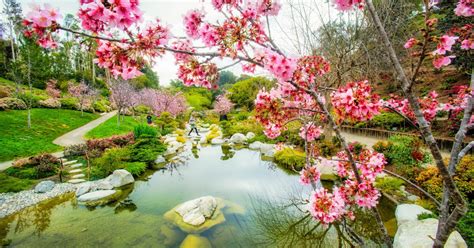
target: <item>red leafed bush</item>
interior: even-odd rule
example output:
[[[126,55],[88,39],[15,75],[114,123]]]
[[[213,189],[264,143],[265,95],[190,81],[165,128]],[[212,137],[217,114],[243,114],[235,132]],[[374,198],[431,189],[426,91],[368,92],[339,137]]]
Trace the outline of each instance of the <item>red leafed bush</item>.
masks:
[[[88,140],[86,144],[89,151],[98,151],[102,152],[109,148],[118,147],[122,147],[128,144],[133,143],[134,139],[133,133],[128,133],[130,134],[120,135],[116,135],[108,138]]]

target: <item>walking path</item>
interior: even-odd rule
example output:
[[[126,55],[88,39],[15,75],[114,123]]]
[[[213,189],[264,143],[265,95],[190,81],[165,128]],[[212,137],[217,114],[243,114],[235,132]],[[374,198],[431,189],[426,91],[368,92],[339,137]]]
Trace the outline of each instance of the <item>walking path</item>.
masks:
[[[59,137],[53,141],[53,143],[62,146],[68,146],[78,144],[85,143],[84,135],[89,131],[116,115],[117,111],[113,111],[103,115],[97,119],[90,122]],[[0,162],[0,172],[12,166],[13,161]],[[57,152],[51,154],[59,158],[63,156],[63,151]]]

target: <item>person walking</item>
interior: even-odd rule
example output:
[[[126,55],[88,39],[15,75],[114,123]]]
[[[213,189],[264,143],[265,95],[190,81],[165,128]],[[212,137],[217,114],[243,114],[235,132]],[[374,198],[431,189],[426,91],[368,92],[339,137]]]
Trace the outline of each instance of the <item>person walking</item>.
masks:
[[[201,136],[200,135],[198,132],[198,130],[196,126],[196,119],[194,114],[191,114],[189,121],[189,123],[191,127],[190,132],[189,130],[188,136],[190,136],[194,129],[195,133],[196,131],[197,136]]]

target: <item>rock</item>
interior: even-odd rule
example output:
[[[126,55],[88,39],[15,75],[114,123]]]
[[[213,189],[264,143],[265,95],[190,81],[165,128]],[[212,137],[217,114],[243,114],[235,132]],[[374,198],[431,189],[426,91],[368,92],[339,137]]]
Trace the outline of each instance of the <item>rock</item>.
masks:
[[[333,181],[337,179],[335,168],[331,166],[324,165],[321,163],[317,163],[316,166],[320,172],[321,174],[321,180],[328,180]]]
[[[216,145],[222,145],[225,141],[223,139],[219,138],[215,138],[211,140],[211,144]]]
[[[113,171],[113,174],[107,177],[106,180],[110,182],[111,185],[115,188],[120,187],[125,185],[130,184],[134,182],[134,179],[131,173],[126,170],[122,169],[121,169]]]
[[[182,216],[186,223],[191,224],[185,220],[187,215],[191,215],[197,217],[201,216],[205,218],[210,218],[214,212],[217,206],[217,201],[214,197],[210,196],[206,196],[185,202],[178,206],[175,210],[178,213]],[[196,225],[199,225],[203,223],[205,219],[200,223]]]
[[[76,195],[76,197],[78,197],[89,192],[91,189],[91,183],[89,182],[84,183],[79,185],[78,186],[75,193]]]
[[[110,190],[114,188],[114,187],[111,183],[111,182],[106,179],[102,179],[104,180],[100,180],[96,181],[95,186],[93,190]]]
[[[248,132],[246,135],[246,139],[251,139],[255,137],[255,134],[252,132]]]
[[[161,155],[159,155],[154,162],[157,164],[164,163],[166,162],[166,159]]]
[[[55,183],[53,181],[47,180],[48,181],[43,181],[36,185],[35,189],[34,190],[35,193],[45,193],[50,191],[55,187]]]
[[[273,157],[276,151],[275,152],[274,145],[272,144],[264,144],[264,143],[260,145],[260,152],[265,156],[269,157]]]
[[[433,245],[433,241],[431,237],[435,237],[438,224],[438,220],[431,218],[427,219],[410,221],[403,222],[403,224],[399,225],[394,239],[393,248],[431,248]],[[444,247],[447,248],[467,248],[467,245],[461,236],[457,231],[453,231],[450,235]]]
[[[418,220],[418,215],[422,213],[427,213],[431,214],[432,212],[428,210],[427,210],[420,206],[415,204],[401,204],[397,206],[395,213],[396,218],[399,226],[405,222]]]
[[[160,227],[160,232],[164,239],[162,242],[166,247],[174,247],[183,239],[185,235],[179,230],[171,226],[171,227],[165,224]]]
[[[414,195],[409,195],[407,198],[407,200],[414,202],[415,202],[420,199],[418,196]]]
[[[96,191],[84,194],[78,197],[78,201],[82,202],[93,201],[101,200],[102,199],[113,195],[118,191],[114,190],[100,190]]]
[[[191,234],[187,236],[186,237],[183,241],[180,246],[180,248],[213,248],[210,242],[207,238],[197,235]]]
[[[242,144],[247,140],[246,136],[240,133],[236,133],[232,135],[230,139],[230,142],[237,144]]]
[[[201,136],[199,143],[202,144],[206,144],[207,142],[207,140],[205,136],[203,136],[202,138]]]
[[[249,149],[256,150],[260,150],[261,146],[263,143],[259,141],[256,141],[254,142],[249,145]]]

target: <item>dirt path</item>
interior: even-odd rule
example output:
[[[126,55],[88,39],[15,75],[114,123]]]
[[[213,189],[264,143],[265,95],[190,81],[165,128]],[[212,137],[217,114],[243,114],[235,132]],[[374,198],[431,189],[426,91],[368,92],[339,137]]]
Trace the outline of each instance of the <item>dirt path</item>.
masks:
[[[62,146],[67,146],[76,144],[80,144],[85,142],[84,135],[89,131],[116,115],[116,111],[112,111],[103,115],[97,119],[90,122],[59,137],[54,140],[53,143]],[[6,161],[0,163],[0,172],[12,166],[13,161]],[[56,152],[51,154],[57,157],[62,157],[64,152],[60,151],[61,152]]]
[[[114,111],[107,113],[97,119],[94,120],[90,122],[85,125],[71,131],[57,138],[53,141],[54,144],[62,146],[67,146],[85,143],[85,141],[84,137],[86,133],[116,115],[117,111]]]

